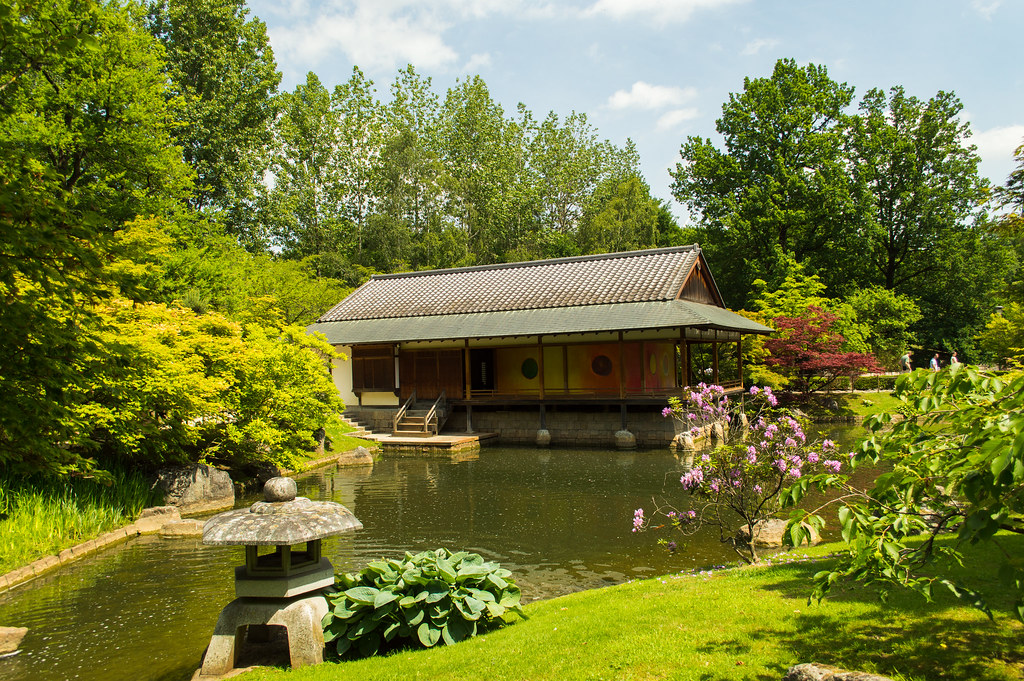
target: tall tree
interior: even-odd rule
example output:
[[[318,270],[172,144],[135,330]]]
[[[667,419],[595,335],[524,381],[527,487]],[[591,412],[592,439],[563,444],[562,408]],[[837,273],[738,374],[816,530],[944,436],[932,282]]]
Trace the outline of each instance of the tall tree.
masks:
[[[786,255],[807,263],[832,286],[848,280],[850,266],[858,262],[853,255],[854,202],[842,153],[844,110],[852,101],[853,88],[831,80],[824,66],[798,66],[793,59],[779,59],[770,78],[744,79],[744,92],[731,94],[715,127],[724,137],[725,150],[718,150],[709,138],[689,137],[681,149],[682,160],[673,173],[672,194],[700,218],[702,241],[713,260],[722,264],[720,279],[728,302],[739,307],[745,303],[751,282],[759,277],[777,285],[784,275]]]
[[[150,0],[148,26],[165,47],[168,73],[171,83],[168,93],[177,119],[171,133],[196,175],[196,187],[189,204],[196,210],[223,212],[230,229],[245,243],[256,250],[266,245],[266,236],[252,218],[254,204],[269,163],[276,94],[280,78],[264,24],[258,19],[249,19],[244,0]]]
[[[304,83],[298,85],[293,92],[282,94],[282,111],[275,130],[278,140],[273,166],[274,186],[271,196],[271,207],[266,219],[273,221],[275,241],[289,257],[323,256],[336,251],[343,242],[343,234],[346,229],[343,207],[339,197],[343,184],[338,154],[339,123],[337,113],[332,106],[331,95],[314,73],[309,72]]]
[[[947,269],[942,255],[949,248],[957,248],[959,236],[972,230],[970,218],[985,198],[987,184],[978,174],[979,158],[969,140],[969,125],[957,119],[963,106],[953,94],[940,92],[927,103],[906,94],[902,87],[893,87],[888,97],[879,89],[870,90],[860,102],[860,115],[850,119],[850,153],[854,176],[867,207],[864,229],[872,271],[871,278],[890,290],[905,292],[937,279],[936,274]]]
[[[107,294],[107,279],[100,267],[117,249],[111,234],[138,213],[172,213],[189,188],[189,174],[165,129],[169,121],[160,45],[142,29],[133,9],[83,0],[50,0],[17,4],[0,13],[0,241],[0,367],[0,465],[65,472],[88,469],[88,464],[70,446],[88,440],[88,415],[70,413],[69,395],[82,384],[78,361],[98,343],[89,311],[94,300]]]

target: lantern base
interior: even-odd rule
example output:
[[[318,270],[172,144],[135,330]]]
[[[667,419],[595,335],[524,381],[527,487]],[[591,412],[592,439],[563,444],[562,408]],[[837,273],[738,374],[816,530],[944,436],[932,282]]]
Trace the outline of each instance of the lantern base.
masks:
[[[325,597],[317,594],[291,599],[238,598],[226,606],[219,616],[210,644],[204,656],[201,668],[194,679],[216,678],[229,673],[234,669],[240,636],[246,626],[257,625],[283,626],[287,630],[290,664],[292,668],[323,662],[324,641],[321,621],[328,611],[328,605]]]
[[[247,575],[245,566],[235,567],[235,589],[237,597],[272,598],[289,598],[334,585],[335,576],[333,566],[327,558],[321,558],[318,565],[313,569],[296,574],[253,577]]]

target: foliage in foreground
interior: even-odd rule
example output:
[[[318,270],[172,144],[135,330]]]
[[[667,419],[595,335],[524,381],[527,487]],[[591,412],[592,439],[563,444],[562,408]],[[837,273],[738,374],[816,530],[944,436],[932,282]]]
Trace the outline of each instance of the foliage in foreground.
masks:
[[[680,510],[670,501],[661,502],[654,513],[666,518],[670,526],[680,531],[684,537],[695,534],[705,527],[717,528],[721,542],[729,544],[745,563],[756,563],[760,560],[754,542],[739,541],[737,534],[742,524],[753,530],[752,534],[778,511],[789,496],[785,492],[804,476],[839,472],[843,464],[837,457],[836,445],[829,440],[818,443],[808,441],[800,423],[783,410],[777,408],[777,400],[769,388],[751,387],[748,405],[752,414],[748,425],[739,405],[731,403],[721,386],[701,384],[682,399],[672,398],[662,414],[684,422],[694,437],[718,432],[718,445],[701,452],[679,480],[688,509]],[[634,513],[634,533],[651,527],[652,520],[645,517],[643,508]],[[676,550],[675,541],[660,540],[671,550]],[[798,533],[805,530],[798,524],[794,531]]]
[[[113,476],[114,484],[106,486],[91,480],[75,479],[60,482],[7,475],[0,477],[0,544],[4,549],[0,554],[0,574],[24,565],[44,556],[57,554],[64,549],[131,522],[141,510],[153,502],[150,484],[138,473],[118,473]]]
[[[807,586],[813,574],[822,568],[822,556],[837,549],[837,544],[807,548],[810,561],[781,563],[799,556],[773,556],[773,565],[750,569],[667,575],[530,603],[524,607],[530,620],[455,645],[290,670],[263,669],[239,677],[248,681],[389,681],[396,679],[559,681],[566,679],[670,679],[678,681],[781,679],[788,667],[808,660],[880,674],[904,681],[939,681],[943,679],[971,679],[975,681],[1019,681],[1024,655],[1019,643],[1024,626],[998,615],[994,624],[945,593],[929,604],[909,593],[893,593],[888,603],[880,603],[874,595],[860,590],[836,595],[817,606],[807,606]],[[984,546],[960,571],[982,579],[996,579],[989,571],[995,550]],[[1019,551],[1024,547],[1024,537],[1010,537]]]
[[[870,490],[854,490],[839,476],[817,481],[844,489],[839,517],[843,538],[849,545],[837,567],[817,573],[815,595],[821,598],[844,580],[907,587],[933,599],[935,587],[946,588],[969,604],[992,616],[992,592],[969,580],[954,578],[942,565],[958,564],[988,544],[995,546],[1001,584],[996,589],[1014,601],[1009,607],[1014,616],[1024,622],[1024,556],[1008,544],[1005,533],[1024,535],[1024,373],[1003,378],[967,365],[953,365],[939,372],[916,371],[898,379],[896,395],[906,407],[906,418],[896,419],[892,414],[879,414],[866,421],[873,434],[863,442],[852,464],[888,462],[893,471],[879,476]],[[819,524],[823,522],[816,512],[795,513],[791,522]],[[940,543],[937,538],[948,532],[956,532],[955,542]]]
[[[323,622],[326,642],[337,655],[372,656],[386,648],[401,645],[432,647],[439,644],[450,645],[503,624],[506,610],[522,615],[520,606],[521,592],[508,571],[476,554],[464,552],[452,553],[442,548],[413,555],[407,552],[403,560],[389,559],[372,562],[357,575],[343,574],[338,579],[339,592],[328,597],[331,607]]]

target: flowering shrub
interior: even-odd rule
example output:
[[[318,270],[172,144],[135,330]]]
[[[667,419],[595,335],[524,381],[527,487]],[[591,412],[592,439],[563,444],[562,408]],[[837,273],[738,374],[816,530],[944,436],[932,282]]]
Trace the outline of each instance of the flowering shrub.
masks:
[[[662,414],[682,421],[694,436],[720,425],[725,429],[725,439],[717,447],[695,454],[693,462],[678,480],[689,506],[683,511],[665,502],[653,512],[668,519],[668,524],[688,537],[706,526],[718,527],[721,542],[729,543],[744,562],[755,563],[758,559],[755,545],[737,541],[736,534],[742,524],[754,529],[777,513],[785,502],[794,503],[800,499],[810,479],[824,480],[844,467],[833,441],[809,442],[801,424],[786,411],[778,409],[777,399],[769,388],[751,387],[746,407],[753,416],[745,422],[738,405],[732,404],[721,386],[701,384],[681,399],[673,398]],[[640,532],[652,525],[643,509],[636,509],[633,520],[633,532]],[[797,544],[809,532],[807,523],[795,523],[789,537]],[[661,540],[671,551],[676,547],[673,541]]]

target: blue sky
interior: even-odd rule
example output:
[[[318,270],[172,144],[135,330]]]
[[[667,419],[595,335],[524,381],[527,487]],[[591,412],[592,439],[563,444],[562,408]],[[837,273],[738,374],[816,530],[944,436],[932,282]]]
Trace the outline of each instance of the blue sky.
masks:
[[[769,76],[776,60],[783,57],[826,66],[832,79],[855,86],[855,103],[869,88],[903,85],[909,94],[926,100],[940,90],[956,92],[964,104],[963,118],[970,122],[982,161],[981,173],[999,185],[1013,168],[1012,150],[1024,141],[1024,77],[1019,46],[1024,25],[1024,0],[587,0],[583,2],[549,2],[533,0],[250,0],[250,9],[265,22],[283,79],[282,88],[291,90],[312,69],[329,88],[348,79],[355,64],[374,80],[382,100],[398,69],[409,63],[432,80],[440,96],[459,78],[478,73],[510,117],[520,101],[540,119],[550,110],[563,116],[574,110],[586,114],[601,136],[621,146],[628,137],[636,141],[645,175],[657,197],[670,199],[668,170],[676,165],[680,145],[689,134],[719,139],[714,125],[730,92],[741,92],[744,78]]]

